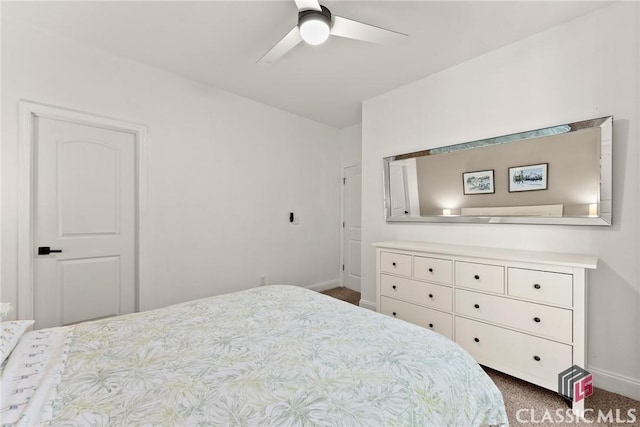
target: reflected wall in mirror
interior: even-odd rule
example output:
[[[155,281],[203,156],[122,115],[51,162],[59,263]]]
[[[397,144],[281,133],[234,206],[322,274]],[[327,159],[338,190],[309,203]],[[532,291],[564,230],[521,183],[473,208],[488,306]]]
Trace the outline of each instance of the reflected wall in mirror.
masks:
[[[385,202],[387,222],[470,222],[593,225],[611,225],[611,164],[613,116],[599,118],[502,136],[384,158]],[[483,188],[490,185],[490,190],[469,192],[469,188]],[[491,183],[479,181],[492,175]]]

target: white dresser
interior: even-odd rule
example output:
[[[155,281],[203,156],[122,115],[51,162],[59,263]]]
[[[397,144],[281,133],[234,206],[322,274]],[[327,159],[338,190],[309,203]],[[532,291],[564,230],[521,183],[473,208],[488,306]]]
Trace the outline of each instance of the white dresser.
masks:
[[[377,311],[432,329],[454,340],[473,355],[479,363],[557,392],[558,374],[574,365],[586,367],[586,269],[596,269],[597,260],[596,256],[501,249],[404,241],[375,243],[377,258]],[[582,410],[583,401],[574,406],[574,410]]]

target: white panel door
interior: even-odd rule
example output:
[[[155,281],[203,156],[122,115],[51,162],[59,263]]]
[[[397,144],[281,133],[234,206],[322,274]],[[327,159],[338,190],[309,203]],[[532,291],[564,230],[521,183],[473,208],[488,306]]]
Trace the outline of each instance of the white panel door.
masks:
[[[391,213],[392,216],[401,216],[410,214],[409,207],[407,189],[407,175],[406,166],[403,164],[389,164],[390,193]]]
[[[136,155],[135,136],[130,133],[39,117],[35,121],[35,160],[36,176],[34,192],[35,210],[35,230],[34,313],[37,329],[134,312],[136,303]]]
[[[343,216],[344,220],[343,227],[343,285],[352,290],[360,291],[361,273],[361,196],[362,192],[361,183],[361,166],[352,166],[344,169],[344,198],[343,205],[344,209]]]

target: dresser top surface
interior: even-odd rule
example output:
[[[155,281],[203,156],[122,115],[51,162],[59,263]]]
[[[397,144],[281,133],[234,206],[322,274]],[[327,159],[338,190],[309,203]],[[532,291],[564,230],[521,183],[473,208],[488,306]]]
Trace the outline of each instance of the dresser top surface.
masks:
[[[483,258],[486,259],[495,259],[565,266],[593,269],[597,268],[597,256],[586,254],[561,253],[542,251],[533,251],[499,248],[460,245],[415,241],[387,241],[372,244],[374,247],[389,249],[409,251],[426,252],[434,254]]]

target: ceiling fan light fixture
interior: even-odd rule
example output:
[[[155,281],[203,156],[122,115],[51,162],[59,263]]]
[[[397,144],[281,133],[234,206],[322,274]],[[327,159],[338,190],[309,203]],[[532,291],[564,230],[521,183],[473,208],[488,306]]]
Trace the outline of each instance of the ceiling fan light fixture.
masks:
[[[325,42],[329,36],[331,28],[331,12],[325,7],[321,5],[322,11],[311,10],[307,10],[299,12],[299,18],[298,25],[301,38],[307,43],[311,45],[319,45]]]
[[[325,42],[328,38],[330,29],[328,25],[324,22],[320,20],[308,20],[299,26],[300,33],[303,40],[307,43],[313,45],[319,45]]]

